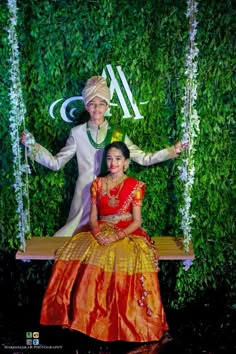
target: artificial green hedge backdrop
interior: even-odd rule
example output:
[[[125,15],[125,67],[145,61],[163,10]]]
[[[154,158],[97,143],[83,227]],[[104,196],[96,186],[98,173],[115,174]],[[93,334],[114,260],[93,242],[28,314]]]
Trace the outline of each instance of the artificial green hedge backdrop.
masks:
[[[71,0],[19,0],[17,32],[19,44],[21,79],[26,110],[26,128],[34,134],[37,141],[54,153],[63,147],[71,127],[79,122],[83,114],[78,114],[75,123],[65,123],[57,112],[55,119],[51,118],[48,111],[50,104],[58,98],[79,95],[87,79],[94,75],[100,75],[108,63],[114,68],[121,66],[143,118],[139,120],[122,118],[123,112],[115,95],[113,101],[119,105],[111,108],[111,121],[127,129],[132,140],[145,151],[153,151],[169,146],[181,138],[181,113],[185,83],[185,57],[188,40],[188,20],[186,16],[187,2],[183,0],[101,0],[97,1]],[[197,42],[199,50],[198,63],[198,91],[197,108],[200,119],[200,133],[196,141],[197,152],[195,158],[195,181],[192,193],[192,204],[191,213],[195,216],[192,233],[196,259],[186,273],[181,262],[162,262],[160,275],[164,303],[168,306],[178,307],[219,291],[225,296],[230,305],[234,305],[236,291],[235,262],[236,254],[235,241],[236,201],[235,178],[235,29],[235,11],[232,0],[200,0],[198,4],[198,23]],[[2,163],[1,177],[1,256],[0,281],[15,287],[19,303],[27,301],[27,292],[30,285],[44,288],[50,272],[51,262],[35,262],[25,263],[13,261],[18,248],[16,203],[13,186],[12,154],[9,130],[9,90],[10,86],[9,59],[10,54],[6,28],[9,20],[7,0],[0,3],[0,52],[1,58],[0,75]],[[150,167],[143,167],[132,164],[130,173],[147,184],[147,192],[143,207],[143,225],[151,235],[181,235],[179,207],[183,201],[183,186],[178,177],[178,165],[182,163],[181,158]],[[72,161],[57,173],[36,164],[31,164],[32,173],[29,178],[32,234],[39,236],[51,235],[65,223],[77,174],[77,161]],[[140,101],[150,101],[145,105],[139,105]]]

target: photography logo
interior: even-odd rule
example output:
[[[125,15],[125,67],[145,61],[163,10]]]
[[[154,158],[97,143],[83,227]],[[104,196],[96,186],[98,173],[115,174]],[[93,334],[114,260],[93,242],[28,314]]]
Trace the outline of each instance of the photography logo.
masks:
[[[39,332],[26,332],[26,345],[30,346],[34,345],[32,346],[38,346],[39,344]]]

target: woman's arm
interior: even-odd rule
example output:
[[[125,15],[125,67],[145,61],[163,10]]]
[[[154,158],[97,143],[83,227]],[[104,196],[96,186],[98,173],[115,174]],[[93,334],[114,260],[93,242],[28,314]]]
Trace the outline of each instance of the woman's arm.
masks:
[[[92,203],[91,206],[89,222],[90,227],[92,231],[92,234],[94,229],[98,229],[100,231],[98,223],[98,214],[97,205],[94,203]]]
[[[132,214],[133,220],[131,224],[124,229],[118,231],[117,233],[120,239],[140,228],[142,223],[141,210],[141,205],[133,205],[132,210]]]
[[[102,230],[99,226],[98,221],[98,211],[96,203],[92,203],[91,206],[91,208],[89,222],[92,234],[99,244],[103,246],[107,245],[113,242],[117,239],[115,232],[113,235],[112,233],[108,236],[109,235],[105,236]]]

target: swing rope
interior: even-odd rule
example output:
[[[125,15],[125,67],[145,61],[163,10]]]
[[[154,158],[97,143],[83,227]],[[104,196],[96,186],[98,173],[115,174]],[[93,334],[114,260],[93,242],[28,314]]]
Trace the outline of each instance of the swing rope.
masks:
[[[188,151],[184,153],[184,157],[182,160],[182,166],[178,167],[180,174],[180,180],[184,183],[183,202],[179,210],[181,215],[181,227],[183,231],[184,239],[184,247],[185,251],[189,251],[189,247],[192,237],[192,225],[194,217],[191,213],[191,194],[194,181],[195,169],[194,156],[196,151],[195,142],[199,132],[199,118],[196,107],[197,91],[197,57],[199,52],[195,40],[197,32],[197,23],[196,19],[197,11],[197,2],[194,0],[187,0],[187,11],[186,15],[189,19],[189,36],[188,45],[186,51],[185,71],[186,81],[185,91],[183,99],[182,117],[182,142],[184,143],[189,142],[189,147]]]
[[[29,180],[28,176],[31,172],[29,167],[26,148],[25,151],[25,163],[22,165],[22,155],[21,151],[19,130],[22,125],[25,129],[25,114],[26,110],[24,104],[22,90],[20,76],[19,54],[17,34],[16,30],[17,20],[17,4],[16,0],[8,0],[7,3],[9,11],[9,25],[7,29],[8,33],[8,39],[10,50],[10,56],[9,60],[10,64],[10,79],[11,85],[9,90],[10,102],[9,125],[13,157],[13,172],[15,180],[13,186],[14,187],[17,205],[16,211],[18,215],[18,232],[17,237],[20,243],[20,249],[24,251],[26,250],[26,241],[25,239],[26,235],[30,233],[30,211],[29,188]]]

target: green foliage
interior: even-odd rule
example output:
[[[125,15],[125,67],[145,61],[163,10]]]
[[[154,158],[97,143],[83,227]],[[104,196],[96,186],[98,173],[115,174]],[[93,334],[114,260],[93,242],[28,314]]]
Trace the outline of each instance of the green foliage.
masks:
[[[111,121],[127,129],[132,140],[145,151],[154,151],[169,146],[181,138],[181,112],[185,81],[185,53],[188,40],[188,25],[185,0],[144,1],[104,0],[100,1],[64,0],[18,0],[18,34],[23,93],[27,111],[26,118],[27,128],[34,134],[37,141],[47,148],[54,154],[63,146],[73,124],[66,123],[60,119],[58,113],[55,119],[50,118],[48,111],[50,104],[59,98],[79,95],[87,79],[93,75],[100,75],[108,63],[114,67],[120,65],[129,83],[135,100],[144,118],[140,120],[124,119],[122,110],[119,106],[111,108]],[[196,259],[188,271],[184,271],[181,262],[161,263],[161,280],[164,285],[164,294],[170,297],[165,301],[168,305],[177,307],[204,295],[208,289],[222,287],[231,303],[235,297],[235,275],[233,268],[235,261],[235,203],[236,199],[235,176],[235,79],[232,72],[235,67],[235,44],[234,40],[235,26],[235,12],[231,1],[204,1],[199,2],[197,43],[199,50],[198,73],[198,93],[197,108],[200,119],[200,134],[196,141],[197,151],[195,158],[195,181],[193,190],[191,211],[194,216],[193,239]],[[178,178],[178,166],[182,160],[178,159],[154,166],[142,167],[133,163],[129,173],[148,184],[143,207],[143,225],[151,235],[181,235],[179,208],[182,204],[183,186]],[[38,236],[53,235],[66,221],[77,175],[76,161],[72,161],[60,172],[52,172],[35,163],[30,178],[31,233]],[[1,60],[0,73],[2,85],[0,85],[1,111],[2,170],[0,175],[1,191],[1,212],[0,229],[2,233],[0,244],[2,249],[15,252],[18,246],[16,204],[13,187],[12,160],[11,144],[8,129],[9,96],[9,51],[6,28],[8,21],[8,11],[5,3],[0,4],[0,48]],[[25,264],[17,286],[19,291],[25,280],[34,280],[38,265]],[[37,281],[44,286],[46,280],[39,271]],[[140,101],[150,101],[145,105],[140,105]],[[119,103],[115,94],[112,102]]]

